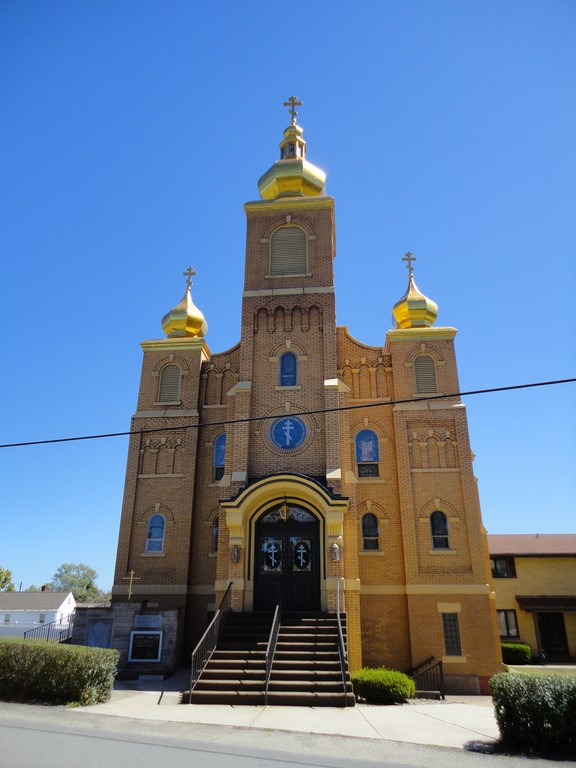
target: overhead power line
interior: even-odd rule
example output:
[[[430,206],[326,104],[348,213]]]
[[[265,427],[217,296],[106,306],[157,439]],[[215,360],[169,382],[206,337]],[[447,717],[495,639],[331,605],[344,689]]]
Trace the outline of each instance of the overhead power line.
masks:
[[[383,401],[304,411],[305,415],[312,415],[379,407],[386,407],[416,402],[422,402],[464,397],[532,388],[572,383],[576,382],[576,378],[563,379],[474,390],[462,392],[415,397],[391,401]],[[177,426],[98,434],[1,444],[0,449],[21,447],[120,437],[186,429],[195,429],[272,420],[278,418],[278,413],[271,415],[266,415]]]

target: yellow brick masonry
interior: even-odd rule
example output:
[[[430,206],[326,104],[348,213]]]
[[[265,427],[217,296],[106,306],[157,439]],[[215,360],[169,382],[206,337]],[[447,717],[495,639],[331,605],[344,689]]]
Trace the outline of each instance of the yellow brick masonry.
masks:
[[[254,479],[289,473],[326,478],[326,486],[347,500],[339,537],[337,525],[323,543],[325,605],[334,610],[336,580],[344,582],[351,668],[382,664],[408,670],[430,656],[445,657],[442,612],[458,614],[462,646],[462,657],[444,659],[450,678],[482,681],[497,670],[500,658],[494,606],[490,591],[487,551],[469,442],[465,408],[457,396],[434,404],[424,399],[398,406],[390,403],[414,398],[413,358],[424,352],[434,358],[439,393],[459,392],[453,328],[391,331],[383,348],[361,344],[344,328],[336,328],[333,285],[334,207],[331,197],[261,201],[247,204],[246,263],[240,344],[214,356],[203,342],[183,339],[145,342],[141,387],[132,429],[157,428],[154,444],[135,434],[130,442],[113,598],[125,598],[129,571],[136,572],[135,598],[182,610],[185,653],[193,647],[232,579],[234,609],[250,608],[248,585],[252,573],[254,517],[260,512],[252,509],[232,538],[221,503],[235,498]],[[287,223],[299,225],[308,237],[308,274],[283,277],[269,276],[269,244],[274,228]],[[288,454],[274,447],[269,437],[270,420],[236,423],[254,417],[274,417],[296,413],[305,421],[309,436],[302,447]],[[377,433],[380,450],[379,477],[359,478],[355,461],[354,436],[364,427]],[[182,370],[180,402],[171,406],[156,403],[159,371],[170,360]],[[167,519],[164,553],[145,554],[146,519],[158,509]],[[450,550],[432,550],[429,517],[438,508],[448,518]],[[298,359],[298,385],[281,388],[278,376],[279,356],[290,349]],[[375,513],[379,523],[379,550],[364,551],[360,521],[367,512]],[[215,483],[212,463],[214,440],[224,430],[227,438],[224,478]],[[442,444],[441,459],[428,459],[426,441]],[[367,408],[328,413],[313,413],[338,406],[371,405]],[[332,562],[328,555],[331,541],[338,541],[342,558]],[[212,545],[215,517],[219,517],[217,553]],[[230,544],[239,541],[238,562],[232,562]],[[234,424],[211,426],[226,419]]]

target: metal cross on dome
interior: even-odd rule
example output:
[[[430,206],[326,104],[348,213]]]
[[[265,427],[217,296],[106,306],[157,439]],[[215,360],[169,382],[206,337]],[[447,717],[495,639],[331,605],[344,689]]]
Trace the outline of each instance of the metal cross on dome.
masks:
[[[198,275],[197,274],[197,273],[192,266],[189,266],[187,270],[183,273],[183,276],[185,276],[187,280],[186,284],[189,289],[192,284],[192,276]]]
[[[295,109],[296,106],[301,106],[303,103],[300,101],[298,101],[298,97],[290,96],[287,102],[284,102],[283,106],[290,107],[291,123],[292,125],[296,125],[296,119],[298,114]]]
[[[407,252],[405,256],[402,259],[402,261],[407,262],[406,267],[409,271],[409,275],[412,276],[414,269],[412,265],[412,262],[416,261],[416,260],[415,256],[414,258],[411,252]]]

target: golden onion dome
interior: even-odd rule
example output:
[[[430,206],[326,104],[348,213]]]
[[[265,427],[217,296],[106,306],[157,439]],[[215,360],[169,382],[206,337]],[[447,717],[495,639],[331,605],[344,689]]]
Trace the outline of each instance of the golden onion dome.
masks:
[[[284,105],[291,107],[292,122],[284,131],[284,137],[280,145],[280,159],[275,162],[258,181],[258,187],[260,194],[263,199],[269,200],[284,196],[317,196],[322,194],[325,186],[326,174],[305,159],[306,151],[306,143],[302,136],[304,130],[296,124],[297,113],[293,107],[301,104],[295,97],[291,97]]]
[[[183,337],[197,337],[201,338],[205,336],[208,330],[208,326],[203,314],[195,305],[192,299],[190,287],[192,283],[191,277],[197,273],[190,266],[186,272],[182,274],[187,277],[187,285],[185,294],[181,302],[167,313],[162,320],[162,327],[168,338]]]
[[[434,323],[438,314],[438,305],[433,301],[420,292],[414,281],[412,270],[411,262],[415,260],[409,252],[403,260],[408,262],[409,276],[409,281],[407,290],[403,297],[394,305],[393,313],[396,323],[396,327],[401,329],[431,327]]]

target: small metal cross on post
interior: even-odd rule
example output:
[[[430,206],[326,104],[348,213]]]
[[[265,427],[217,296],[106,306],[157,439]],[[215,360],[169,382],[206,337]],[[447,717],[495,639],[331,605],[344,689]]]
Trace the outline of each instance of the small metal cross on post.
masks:
[[[298,114],[295,109],[296,106],[300,106],[303,104],[300,100],[299,102],[297,97],[291,96],[283,105],[290,108],[291,122],[292,125],[296,125],[296,119]]]
[[[135,580],[139,580],[140,578],[141,577],[137,577],[135,571],[132,569],[127,577],[123,577],[124,581],[129,579],[128,592],[128,600],[130,600],[133,593],[133,581]]]
[[[406,267],[407,268],[409,272],[409,276],[412,276],[414,269],[412,265],[412,262],[416,261],[416,260],[415,256],[414,258],[411,252],[407,252],[405,256],[402,259],[402,261],[407,262]]]
[[[183,273],[183,276],[185,276],[187,281],[186,284],[189,289],[192,284],[192,276],[198,275],[197,274],[197,273],[192,266],[189,266],[187,270]]]

